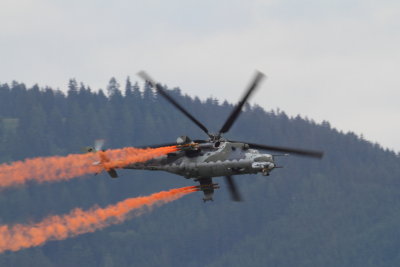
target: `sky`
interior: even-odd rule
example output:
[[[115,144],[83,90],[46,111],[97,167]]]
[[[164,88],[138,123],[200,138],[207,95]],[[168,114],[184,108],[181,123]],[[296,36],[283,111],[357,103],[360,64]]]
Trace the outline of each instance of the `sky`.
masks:
[[[142,1],[132,0],[68,0],[0,0],[0,83],[8,83],[14,80],[30,86],[37,84],[66,90],[69,78],[74,78],[88,85],[93,89],[105,88],[110,78],[115,76],[122,85],[127,77],[139,81],[136,72],[145,70],[158,81],[171,87],[180,87],[183,92],[204,99],[211,97],[236,103],[257,69],[269,76],[250,101],[268,110],[278,108],[293,116],[300,115],[320,122],[327,120],[334,127],[345,132],[351,131],[385,147],[400,152],[400,74],[400,2],[393,0],[234,0],[171,1],[153,0]]]

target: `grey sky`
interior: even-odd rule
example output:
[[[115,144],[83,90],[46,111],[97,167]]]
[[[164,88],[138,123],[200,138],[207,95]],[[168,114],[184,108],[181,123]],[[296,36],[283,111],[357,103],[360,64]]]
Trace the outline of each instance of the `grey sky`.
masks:
[[[35,83],[65,89],[69,78],[73,77],[95,89],[100,87],[104,88],[111,76],[115,76],[121,83],[129,74],[134,80],[139,70],[144,69],[157,79],[171,86],[179,86],[186,93],[204,98],[211,96],[235,102],[241,95],[255,68],[263,71],[269,77],[252,101],[268,109],[279,107],[291,115],[301,114],[317,121],[328,120],[334,126],[345,131],[351,130],[385,146],[400,151],[400,104],[400,77],[397,73],[400,69],[400,2],[387,0],[373,1],[339,0],[335,1],[319,0],[297,1],[291,0],[201,1],[185,0],[111,1],[99,0],[95,1],[27,0],[0,0],[0,82],[21,81],[30,86]]]

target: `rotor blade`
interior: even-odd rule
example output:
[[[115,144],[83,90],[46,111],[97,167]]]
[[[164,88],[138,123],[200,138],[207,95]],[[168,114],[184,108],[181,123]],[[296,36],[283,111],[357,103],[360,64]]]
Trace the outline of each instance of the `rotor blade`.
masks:
[[[105,142],[105,140],[103,139],[96,139],[94,145],[95,152],[96,151],[100,151],[102,148]]]
[[[200,143],[198,144],[207,143],[210,141],[202,140],[191,140],[195,143]]]
[[[178,103],[169,95],[166,92],[160,84],[155,82],[146,72],[142,71],[137,74],[141,77],[141,78],[150,83],[155,90],[174,106],[190,119],[193,122],[199,127],[209,136],[209,132],[207,128]]]
[[[257,71],[253,80],[246,92],[246,93],[242,98],[241,100],[232,112],[219,132],[220,133],[226,133],[231,127],[238,117],[244,105],[247,101],[248,99],[257,87],[259,83],[265,75],[261,72]]]
[[[233,179],[232,176],[228,175],[224,177],[228,186],[229,192],[230,190],[231,197],[233,201],[242,201],[242,200],[241,196]]]
[[[238,143],[244,143],[248,144],[250,148],[259,149],[269,150],[273,151],[284,152],[294,154],[301,156],[305,156],[317,158],[322,158],[323,156],[323,152],[321,151],[310,150],[293,148],[276,146],[263,145],[259,144],[243,142],[238,141],[240,142]],[[229,141],[232,142],[238,142],[236,141]]]

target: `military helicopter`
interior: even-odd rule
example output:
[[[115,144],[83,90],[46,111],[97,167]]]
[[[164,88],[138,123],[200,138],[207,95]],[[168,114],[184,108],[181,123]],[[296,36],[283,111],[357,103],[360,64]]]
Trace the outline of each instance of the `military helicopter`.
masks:
[[[163,97],[207,134],[208,140],[192,140],[186,136],[179,137],[175,143],[162,144],[147,146],[146,147],[176,146],[180,149],[176,152],[140,163],[136,163],[125,166],[124,169],[158,170],[173,173],[195,181],[199,183],[198,190],[204,192],[204,202],[213,200],[214,189],[218,189],[219,185],[213,182],[214,177],[224,176],[233,201],[241,201],[242,199],[232,175],[251,174],[261,173],[266,176],[274,169],[279,167],[275,164],[274,155],[262,153],[258,150],[264,150],[281,152],[316,158],[322,158],[323,152],[310,150],[273,146],[224,139],[222,135],[228,132],[241,113],[243,107],[265,76],[262,72],[256,72],[254,77],[243,97],[235,107],[221,128],[217,133],[212,133],[198,120],[183,107],[173,99],[161,85],[154,80],[146,72],[142,71],[137,74],[148,83]],[[117,172],[113,169],[107,171],[113,179],[117,177]]]

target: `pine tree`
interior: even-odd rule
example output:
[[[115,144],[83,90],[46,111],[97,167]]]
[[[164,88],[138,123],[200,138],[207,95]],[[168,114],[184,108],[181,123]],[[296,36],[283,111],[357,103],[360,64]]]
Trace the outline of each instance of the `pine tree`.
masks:
[[[117,94],[121,94],[119,89],[120,87],[119,83],[117,81],[113,76],[110,80],[108,85],[107,86],[107,93],[109,97],[112,97]]]

